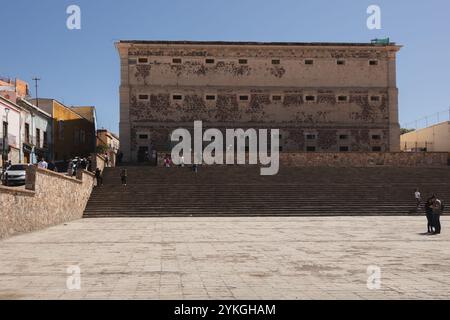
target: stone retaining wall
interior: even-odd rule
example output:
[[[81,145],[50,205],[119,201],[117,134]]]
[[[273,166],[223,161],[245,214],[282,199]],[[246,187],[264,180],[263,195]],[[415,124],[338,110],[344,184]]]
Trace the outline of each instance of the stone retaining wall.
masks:
[[[448,165],[449,153],[428,152],[426,153],[421,152],[413,153],[406,152],[390,153],[376,153],[355,152],[351,153],[280,153],[280,163],[282,166],[299,167],[371,167],[378,166],[401,167],[443,167]]]
[[[47,170],[41,169],[32,166],[28,168],[26,186],[25,188],[12,188],[0,186],[0,239],[21,233],[29,232],[42,229],[47,227],[82,218],[85,207],[91,193],[94,183],[94,175],[86,171],[80,171],[77,177],[73,178],[62,174]]]

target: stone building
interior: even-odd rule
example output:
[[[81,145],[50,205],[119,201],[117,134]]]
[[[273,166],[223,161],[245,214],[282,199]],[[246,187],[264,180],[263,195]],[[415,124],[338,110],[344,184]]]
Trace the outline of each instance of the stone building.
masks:
[[[202,120],[205,127],[221,128],[279,128],[281,152],[334,152],[363,151],[377,152],[400,151],[400,130],[398,120],[398,92],[396,84],[396,54],[401,47],[394,43],[382,44],[358,43],[275,43],[164,41],[120,41],[115,44],[119,52],[121,68],[120,103],[120,142],[125,161],[137,161],[140,155],[152,149],[167,151],[171,148],[169,135],[176,128],[191,128],[195,120]]]

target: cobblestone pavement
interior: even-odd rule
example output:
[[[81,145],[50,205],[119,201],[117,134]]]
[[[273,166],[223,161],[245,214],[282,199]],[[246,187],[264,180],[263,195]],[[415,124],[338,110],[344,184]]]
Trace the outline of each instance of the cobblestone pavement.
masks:
[[[34,233],[17,236],[0,242],[0,299],[245,299],[435,299],[450,298],[450,235],[446,228],[450,223],[450,217],[443,218],[444,234],[437,236],[423,235],[427,225],[424,217],[377,217],[281,218],[162,218],[90,219],[80,220]],[[81,270],[81,290],[68,290],[66,284],[68,278],[67,267],[77,264]],[[368,290],[368,266],[378,266],[381,270],[381,285],[379,290]]]

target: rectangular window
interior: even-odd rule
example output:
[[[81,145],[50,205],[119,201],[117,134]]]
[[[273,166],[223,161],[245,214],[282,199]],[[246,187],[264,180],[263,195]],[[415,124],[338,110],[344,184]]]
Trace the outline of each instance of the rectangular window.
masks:
[[[239,60],[239,64],[247,64],[248,62],[248,60],[246,59],[239,59],[238,62]]]
[[[138,59],[138,64],[148,64],[149,61],[148,58],[145,58],[141,57],[139,58]]]
[[[348,100],[348,96],[347,96],[342,95],[338,96],[338,102],[347,102]]]
[[[349,151],[349,147],[347,146],[340,146],[339,151],[342,152],[348,152]]]
[[[40,129],[36,129],[36,145],[39,149],[41,145],[40,133]]]
[[[29,124],[27,123],[25,123],[25,141],[26,143],[30,143],[30,131]]]
[[[314,64],[314,60],[310,59],[308,59],[304,61],[305,65],[313,65]]]
[[[370,60],[369,63],[370,66],[377,66],[378,64],[378,60]]]
[[[349,136],[347,135],[340,135],[339,138],[341,140],[348,140]]]
[[[172,61],[174,64],[181,64],[182,63],[182,59],[180,58],[173,58]]]
[[[214,95],[206,95],[205,98],[207,101],[214,101],[216,100],[216,96]]]
[[[148,140],[148,134],[139,134],[138,138],[142,140]]]
[[[308,102],[314,102],[316,101],[316,97],[312,95],[309,95],[305,96],[305,101]]]
[[[145,94],[139,94],[138,99],[142,101],[148,101],[149,99],[149,95]]]
[[[372,135],[372,140],[381,140],[381,135]]]
[[[371,96],[370,99],[371,102],[379,102],[380,100],[380,96]]]
[[[278,59],[273,59],[272,62],[273,65],[279,65],[280,64],[280,60]]]
[[[383,149],[379,146],[374,146],[373,148],[372,146],[372,151],[375,152],[381,152],[382,150]]]
[[[272,97],[272,101],[277,102],[283,101],[282,100],[282,96],[280,95],[273,95]]]
[[[58,136],[59,140],[64,140],[64,122],[63,120],[59,120],[58,123]]]
[[[177,101],[182,100],[183,100],[183,96],[181,95],[173,95],[172,98],[174,100],[179,100]]]
[[[215,62],[215,60],[210,58],[209,58],[205,60],[205,63],[208,64],[214,64]]]
[[[3,122],[3,135],[6,137],[8,137],[8,123],[4,121]]]
[[[249,100],[249,96],[247,95],[240,95],[239,98],[240,101],[248,101]]]
[[[346,61],[344,60],[337,60],[337,65],[345,65],[346,63]]]
[[[308,134],[307,136],[306,134],[306,139],[309,140],[316,140],[317,136],[314,134]]]
[[[315,152],[316,151],[316,147],[314,146],[307,146],[306,149],[307,152]]]

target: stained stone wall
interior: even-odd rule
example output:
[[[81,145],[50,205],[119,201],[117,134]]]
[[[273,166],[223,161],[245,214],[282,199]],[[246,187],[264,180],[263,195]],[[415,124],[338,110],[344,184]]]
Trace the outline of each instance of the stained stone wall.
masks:
[[[0,202],[1,206],[0,215],[0,239],[21,233],[29,232],[60,224],[65,222],[82,218],[83,213],[87,202],[90,196],[94,183],[94,176],[87,171],[79,172],[78,178],[74,178],[50,171],[37,168],[33,166],[28,168],[27,175],[27,182],[26,189],[16,188],[11,188],[0,186]]]
[[[350,151],[358,152],[379,151],[399,152],[398,93],[396,85],[396,54],[401,47],[394,44],[384,45],[346,43],[260,43],[148,41],[121,41],[116,44],[120,55],[121,67],[120,105],[121,116],[120,125],[121,147],[124,153],[124,161],[136,161],[139,148],[154,148],[160,151],[170,148],[169,133],[178,127],[189,128],[195,120],[202,120],[205,127],[222,128],[277,128],[281,130],[282,139],[281,144],[283,152],[304,151],[313,145],[318,152],[340,152],[343,146]],[[316,141],[304,141],[311,133],[317,136]],[[313,96],[313,102],[305,98]],[[248,96],[245,101],[240,96]]]

